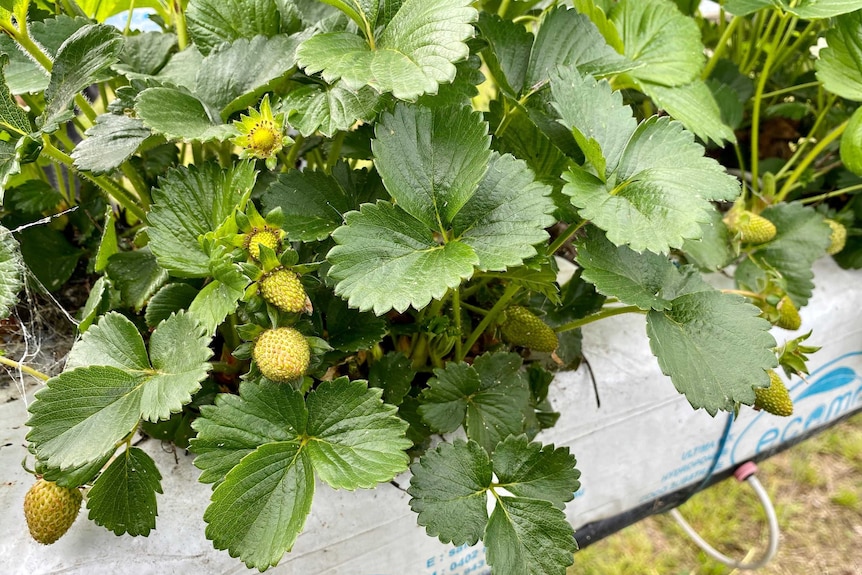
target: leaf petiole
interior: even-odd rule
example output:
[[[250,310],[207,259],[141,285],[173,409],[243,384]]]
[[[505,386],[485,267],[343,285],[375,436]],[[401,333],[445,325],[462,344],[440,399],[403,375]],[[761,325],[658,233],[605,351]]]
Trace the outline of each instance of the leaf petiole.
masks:
[[[43,373],[21,363],[10,359],[4,356],[0,355],[0,364],[8,366],[15,369],[19,369],[19,370],[43,381],[47,381],[51,377]]]
[[[555,332],[560,333],[581,327],[584,325],[610,317],[627,313],[638,313],[645,314],[647,310],[643,310],[636,306],[625,306],[623,307],[611,307],[605,308],[596,313],[562,325],[554,329]]]

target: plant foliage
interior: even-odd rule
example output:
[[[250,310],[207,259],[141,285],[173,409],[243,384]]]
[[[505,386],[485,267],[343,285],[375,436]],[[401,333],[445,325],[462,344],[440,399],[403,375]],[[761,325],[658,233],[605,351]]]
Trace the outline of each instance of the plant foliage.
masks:
[[[51,292],[82,276],[92,285],[64,371],[48,380],[30,407],[28,440],[40,474],[67,487],[90,486],[89,518],[115,533],[145,537],[156,525],[162,470],[132,441],[141,433],[189,446],[213,496],[202,520],[215,547],[262,571],[277,564],[294,545],[312,511],[317,480],[337,490],[369,489],[409,471],[411,507],[430,536],[455,545],[483,542],[494,575],[564,574],[577,547],[563,508],[580,486],[570,448],[541,444],[541,430],[556,423],[554,371],[581,363],[581,326],[621,313],[639,314],[659,367],[696,410],[734,412],[752,403],[778,361],[801,374],[813,346],[779,347],[770,330],[782,297],[802,308],[813,294],[812,264],[831,249],[835,222],[849,230],[839,263],[862,266],[862,203],[853,199],[861,169],[860,1],[727,0],[722,7],[735,16],[713,22],[682,12],[673,0],[478,1],[462,0],[209,0],[124,2],[14,0],[0,5],[0,314],[10,313],[27,274]],[[532,349],[529,332],[511,345],[501,329],[511,305],[556,334],[557,350]],[[105,21],[132,6],[152,8],[154,32],[119,29]],[[758,214],[776,234],[755,245],[740,225]],[[736,289],[721,289],[705,274],[733,265]],[[769,132],[778,123],[809,133],[790,144]],[[579,269],[568,284],[557,276],[559,256],[572,259]],[[273,277],[290,286],[290,307],[270,292]],[[291,335],[288,342],[255,348],[263,332]],[[266,378],[285,371],[283,360],[302,375],[282,384]],[[829,45],[815,58],[807,51],[821,32]]]

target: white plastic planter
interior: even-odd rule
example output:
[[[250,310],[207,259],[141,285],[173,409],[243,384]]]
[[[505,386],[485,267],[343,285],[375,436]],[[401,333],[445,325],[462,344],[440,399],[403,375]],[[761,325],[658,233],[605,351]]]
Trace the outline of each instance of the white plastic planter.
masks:
[[[598,383],[601,407],[597,407],[592,384],[585,369],[557,376],[551,397],[562,416],[556,427],[539,437],[543,442],[571,446],[582,472],[582,488],[566,510],[583,543],[662,508],[703,483],[714,459],[727,422],[725,413],[713,418],[702,411],[694,411],[661,372],[649,349],[642,316],[618,316],[584,328],[584,346]],[[203,516],[211,488],[196,481],[198,470],[192,466],[192,457],[151,440],[142,445],[155,459],[163,477],[157,528],[148,538],[117,537],[81,516],[68,534],[52,546],[42,546],[29,538],[21,509],[22,498],[34,479],[19,465],[27,453],[25,440],[27,415],[23,400],[0,403],[0,505],[4,511],[0,529],[0,573],[7,575],[80,574],[224,575],[253,572],[205,539]],[[427,536],[408,505],[409,495],[388,483],[370,491],[336,492],[319,482],[308,525],[293,549],[271,574],[348,575],[478,575],[488,572],[481,544],[474,548],[453,548]],[[810,305],[802,311],[803,327],[815,330],[809,342],[824,348],[812,357],[810,385],[796,378],[789,382],[796,411],[791,418],[780,418],[745,408],[732,426],[714,473],[724,475],[744,461],[762,458],[862,408],[862,295],[859,272],[846,272],[824,257],[815,267],[817,288]],[[775,330],[779,343],[794,334]],[[410,478],[402,476],[395,481],[405,487]]]

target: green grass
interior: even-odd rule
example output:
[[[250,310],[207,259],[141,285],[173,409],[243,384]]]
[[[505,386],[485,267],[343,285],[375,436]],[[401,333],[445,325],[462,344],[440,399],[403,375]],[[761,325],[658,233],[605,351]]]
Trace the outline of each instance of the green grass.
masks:
[[[862,501],[860,501],[860,496],[857,490],[853,490],[848,488],[844,488],[835,493],[831,498],[831,502],[836,505],[858,511],[862,511]]]
[[[775,505],[782,537],[778,554],[768,566],[757,571],[758,575],[841,573],[862,573],[862,547],[858,544],[862,528],[862,414],[796,446],[762,464],[758,476],[768,491]],[[577,553],[567,575],[729,575],[736,572],[706,556],[683,532],[670,516],[661,515],[648,518]],[[720,551],[731,557],[752,560],[765,548],[767,536],[764,513],[752,490],[747,486],[730,479],[694,496],[679,508],[682,514],[702,536]]]

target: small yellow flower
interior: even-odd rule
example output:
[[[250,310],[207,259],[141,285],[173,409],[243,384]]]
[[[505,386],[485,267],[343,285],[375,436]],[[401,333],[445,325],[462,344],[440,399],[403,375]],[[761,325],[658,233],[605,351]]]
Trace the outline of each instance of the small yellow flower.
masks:
[[[265,159],[268,169],[274,169],[277,161],[276,155],[281,151],[284,146],[292,144],[294,140],[283,134],[284,124],[283,114],[273,115],[268,94],[261,102],[259,111],[250,107],[248,115],[243,115],[241,119],[233,123],[241,134],[232,140],[234,144],[242,148],[241,158],[248,158]]]
[[[228,238],[228,242],[235,247],[239,247],[245,249],[252,261],[261,261],[261,246],[265,246],[277,254],[281,252],[284,235],[280,222],[281,211],[277,209],[269,213],[266,219],[260,215],[253,203],[249,202],[245,212],[235,212],[237,233]]]

